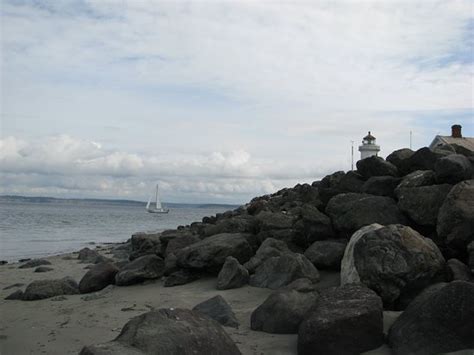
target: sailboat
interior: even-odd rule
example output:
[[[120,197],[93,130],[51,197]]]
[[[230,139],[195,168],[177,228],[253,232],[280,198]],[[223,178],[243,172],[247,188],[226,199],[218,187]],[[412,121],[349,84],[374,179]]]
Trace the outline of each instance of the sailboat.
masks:
[[[169,212],[169,209],[167,209],[163,208],[161,202],[159,198],[159,187],[157,183],[156,188],[155,199],[156,207],[153,207],[152,202],[151,204],[152,196],[150,198],[146,206],[146,210],[150,213],[155,213],[164,214]]]

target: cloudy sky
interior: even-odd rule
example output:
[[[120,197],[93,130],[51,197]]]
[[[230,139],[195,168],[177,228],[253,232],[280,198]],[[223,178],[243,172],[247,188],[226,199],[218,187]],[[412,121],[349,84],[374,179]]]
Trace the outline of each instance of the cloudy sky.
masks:
[[[351,140],[357,146],[369,129],[376,136],[384,157],[396,149],[409,146],[411,130],[414,149],[428,145],[436,134],[449,134],[452,123],[462,124],[464,135],[474,136],[473,101],[473,70],[474,6],[472,1],[312,1],[308,2],[200,1],[195,2],[102,0],[2,0],[1,5],[1,79],[0,194],[18,194],[36,196],[124,198],[147,200],[155,182],[160,182],[164,201],[174,202],[246,202],[252,197],[300,182],[311,182],[335,170],[349,170],[351,163]]]

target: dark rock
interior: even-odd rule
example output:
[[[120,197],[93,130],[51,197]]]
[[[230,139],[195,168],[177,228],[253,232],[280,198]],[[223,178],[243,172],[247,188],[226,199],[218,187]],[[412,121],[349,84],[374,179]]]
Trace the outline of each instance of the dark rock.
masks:
[[[369,225],[373,223],[388,224],[396,224],[394,223],[406,224],[406,219],[397,206],[394,200],[388,197],[380,196],[376,196],[365,194],[347,193],[335,196],[329,202],[326,209],[326,213],[330,216],[334,227],[344,236],[349,236],[354,232],[365,225]]]
[[[5,296],[5,300],[22,300],[23,298],[24,293],[21,289],[15,291],[6,297]]]
[[[204,230],[204,235],[208,236],[225,233],[255,233],[257,226],[257,221],[254,216],[248,215],[240,215],[235,217],[219,220],[217,223],[206,226]]]
[[[436,180],[440,183],[444,183],[455,184],[461,181],[466,180],[472,178],[473,169],[471,163],[468,158],[463,155],[459,154],[453,154],[442,158],[437,161],[435,165]]]
[[[338,184],[334,187],[337,189],[341,191],[342,192],[361,192],[365,180],[363,176],[358,173],[354,171],[348,171],[340,180]]]
[[[394,197],[394,191],[396,187],[397,187],[401,180],[400,178],[389,176],[375,176],[369,178],[364,184],[360,191],[365,193],[379,196],[383,196]]]
[[[326,241],[316,241],[306,250],[304,254],[309,261],[313,263],[318,269],[325,269],[340,270],[341,261],[343,257],[347,242],[346,240],[328,240]]]
[[[446,264],[448,276],[448,280],[454,280],[471,281],[473,278],[469,269],[469,267],[460,261],[456,259],[449,259]]]
[[[309,260],[302,254],[287,252],[280,256],[268,258],[266,261],[257,268],[255,273],[250,278],[250,285],[256,287],[265,287],[273,289],[276,289],[287,285],[293,281],[300,278],[307,278],[313,282],[319,282],[319,272]]]
[[[309,354],[346,355],[354,355],[377,348],[383,344],[383,312],[381,299],[372,291],[359,284],[352,284],[339,287],[330,288],[321,292],[319,300],[315,308],[300,325],[298,335],[298,354],[303,355]]]
[[[77,284],[71,277],[66,277],[61,279],[45,280],[40,280],[34,281],[27,286],[22,299],[25,300],[39,300],[61,295],[70,295],[79,293],[79,289]]]
[[[221,270],[218,275],[217,280],[217,289],[222,290],[238,288],[248,284],[249,278],[249,274],[248,270],[239,263],[238,260],[230,256],[226,258],[226,260]]]
[[[160,233],[150,233],[140,232],[132,235],[131,240],[131,252],[129,258],[130,260],[134,260],[145,255],[152,255],[163,256],[163,249],[160,238]]]
[[[78,258],[80,260],[83,262],[94,262],[96,259],[100,254],[96,251],[86,247],[79,251]]]
[[[301,219],[294,225],[297,231],[297,236],[293,241],[302,247],[306,247],[315,241],[328,239],[334,237],[335,235],[330,218],[321,212],[315,207],[305,203],[300,210]]]
[[[243,265],[251,274],[262,264],[269,258],[279,256],[286,252],[290,251],[287,245],[284,241],[278,240],[271,238],[267,238],[263,242],[256,252],[256,253],[248,262]]]
[[[22,258],[24,259],[19,259],[18,262],[23,263],[21,262],[26,262],[32,260],[31,258]]]
[[[236,355],[241,353],[232,340],[217,322],[200,313],[185,309],[158,309],[133,318],[124,326],[119,336],[112,342],[83,348],[80,355],[126,355],[163,354],[204,355],[217,354]]]
[[[198,272],[191,270],[186,269],[182,269],[172,273],[165,279],[164,283],[164,287],[172,287],[187,284],[196,280],[200,278],[200,274]]]
[[[79,289],[81,293],[86,293],[93,292],[101,290],[111,284],[114,284],[115,280],[115,277],[119,270],[114,264],[108,263],[101,263],[93,266],[82,278],[79,283]]]
[[[261,211],[256,217],[261,231],[286,230],[291,229],[295,221],[295,217],[287,213],[279,212],[274,212],[276,213],[265,211]]]
[[[408,158],[401,161],[399,169],[403,176],[417,170],[434,170],[435,165],[437,161],[442,155],[435,153],[428,148],[424,147],[415,152],[415,153]]]
[[[445,261],[439,250],[432,240],[424,237],[409,227],[401,225],[394,225],[382,226],[375,224],[360,229],[352,236],[346,248],[345,254],[341,264],[341,284],[345,284],[361,282],[381,296],[385,306],[391,309],[401,309],[422,290],[427,286],[438,281],[444,277]]]
[[[454,281],[425,298],[422,302],[417,302],[416,298],[391,327],[388,336],[390,345],[394,354],[413,354],[417,355],[445,353],[474,348],[474,284],[462,281]]]
[[[386,161],[382,158],[376,156],[373,156],[357,161],[356,166],[357,164],[357,172],[365,178],[376,176],[398,176],[398,170],[396,166]]]
[[[190,245],[198,242],[201,240],[198,236],[194,235],[186,235],[181,237],[170,240],[167,245],[165,255],[167,256],[172,253],[176,255],[177,251],[181,250],[181,249]]]
[[[51,262],[47,261],[49,260],[41,259],[34,259],[28,261],[24,264],[18,267],[18,268],[22,269],[27,268],[31,268],[43,265],[51,265]]]
[[[11,285],[10,285],[3,288],[3,290],[7,290],[9,289],[16,288],[24,286],[24,283],[16,283]]]
[[[8,264],[8,261],[4,260],[0,260],[0,265],[4,265]]]
[[[397,189],[398,202],[398,206],[401,211],[405,213],[417,224],[423,226],[430,226],[435,227],[437,222],[438,213],[445,199],[453,186],[448,184],[444,184],[442,185],[436,185],[407,188],[401,188]]]
[[[405,176],[397,187],[397,189],[404,188],[409,188],[434,185],[436,182],[435,177],[435,173],[430,170],[417,170]]]
[[[228,256],[233,256],[241,263],[247,262],[254,253],[244,234],[236,233],[225,233],[212,236],[184,248],[177,253],[177,266],[184,268],[189,268],[208,271],[217,274],[220,270],[225,261]]]
[[[406,148],[402,148],[404,149],[400,149],[393,152],[388,156],[387,155],[386,161],[396,166],[399,170],[400,172],[405,160],[411,157],[415,152],[413,150]]]
[[[472,273],[474,274],[474,241],[469,244],[468,243],[467,249],[469,257],[468,256],[468,261],[469,267]]]
[[[239,323],[236,317],[229,304],[225,300],[222,296],[218,295],[216,296],[196,305],[193,310],[201,313],[213,319],[221,324],[221,325],[234,328],[239,328]]]
[[[115,276],[115,281],[116,285],[121,286],[125,286],[134,284],[142,282],[146,280],[153,279],[161,278],[164,273],[164,261],[159,257],[155,255],[145,255],[134,260],[129,263],[120,269],[120,270]]]
[[[33,271],[37,273],[48,272],[54,270],[53,268],[44,266],[39,266],[41,267],[38,267]]]
[[[318,292],[299,292],[293,289],[282,289],[273,293],[257,308],[251,313],[251,330],[260,330],[268,333],[283,334],[297,334],[299,325],[308,314],[316,305],[318,298]]]
[[[167,276],[181,269],[177,266],[177,258],[175,254],[168,254],[165,259],[164,262],[165,262],[164,275]]]
[[[195,234],[189,229],[173,229],[171,230],[166,230],[159,234],[159,239],[162,246],[162,248],[167,248],[166,247],[170,241],[175,239],[188,237]]]
[[[437,233],[447,246],[453,250],[452,256],[457,257],[461,260],[467,260],[467,245],[474,240],[474,180],[468,180],[457,184],[451,189],[439,211],[437,223]]]
[[[300,292],[313,292],[317,290],[316,284],[312,281],[306,278],[300,278],[291,282],[291,283],[281,289],[290,290],[294,290]]]
[[[330,175],[325,176],[321,181],[319,185],[319,188],[334,188],[339,184],[341,180],[345,175],[344,171],[338,171]]]

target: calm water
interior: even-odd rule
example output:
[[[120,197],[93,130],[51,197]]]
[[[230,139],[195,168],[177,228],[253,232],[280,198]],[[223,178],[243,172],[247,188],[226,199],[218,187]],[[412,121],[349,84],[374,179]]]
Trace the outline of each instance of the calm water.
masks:
[[[100,243],[109,242],[122,242],[126,240],[134,233],[138,231],[159,231],[199,221],[205,216],[213,215],[219,212],[224,212],[229,207],[180,207],[172,208],[169,214],[162,215],[147,213],[143,206],[102,202],[74,201],[63,201],[59,201],[43,203],[10,201],[8,202],[0,201],[0,260],[14,261],[23,258],[29,258],[56,254],[78,250],[92,242]]]

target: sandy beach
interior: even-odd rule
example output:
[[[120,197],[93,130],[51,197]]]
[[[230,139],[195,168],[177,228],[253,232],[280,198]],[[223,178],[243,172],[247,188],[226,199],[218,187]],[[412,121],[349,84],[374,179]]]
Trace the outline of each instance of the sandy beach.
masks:
[[[189,308],[216,295],[222,295],[233,309],[240,323],[239,329],[225,327],[226,331],[234,340],[242,353],[250,355],[265,354],[296,354],[297,335],[281,335],[252,331],[250,327],[250,315],[273,291],[269,289],[246,286],[236,289],[222,291],[216,290],[216,278],[211,277],[199,280],[185,285],[173,287],[163,287],[162,280],[126,287],[110,286],[106,289],[97,293],[82,295],[69,295],[34,301],[4,300],[4,298],[19,288],[24,289],[26,285],[35,280],[61,278],[69,275],[77,281],[87,272],[86,265],[77,260],[77,253],[49,257],[53,271],[42,273],[33,272],[34,268],[19,269],[17,263],[0,266],[0,315],[0,349],[2,355],[33,354],[77,354],[83,346],[112,340],[119,334],[124,324],[131,318],[153,309],[166,308]],[[321,281],[318,288],[339,285],[338,272],[321,272]],[[384,312],[386,330],[397,316],[398,312]],[[385,346],[366,354],[390,354]],[[24,283],[21,287],[4,289],[16,283]],[[100,250],[103,255],[109,256],[107,247]]]

